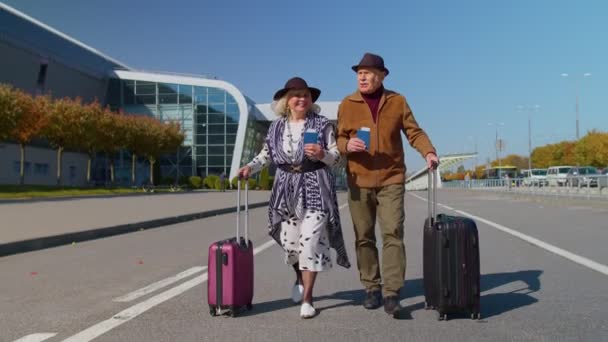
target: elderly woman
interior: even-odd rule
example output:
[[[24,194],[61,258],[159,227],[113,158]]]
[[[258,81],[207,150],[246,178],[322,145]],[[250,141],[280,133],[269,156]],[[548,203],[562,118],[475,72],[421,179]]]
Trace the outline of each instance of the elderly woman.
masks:
[[[287,81],[284,88],[277,91],[274,96],[273,110],[281,117],[271,123],[262,151],[249,163],[239,170],[239,176],[246,178],[272,162],[277,168],[269,205],[269,233],[284,249],[286,263],[293,266],[298,278],[292,290],[292,300],[297,303],[301,302],[300,314],[301,318],[311,318],[317,314],[313,304],[313,288],[317,273],[332,268],[330,247],[337,251],[337,263],[349,269],[350,265],[344,246],[337,202],[334,177],[329,168],[340,160],[333,126],[327,118],[318,114],[321,108],[314,103],[321,93],[320,89],[309,87],[303,78],[295,77]],[[304,132],[313,133],[317,143],[304,143]]]

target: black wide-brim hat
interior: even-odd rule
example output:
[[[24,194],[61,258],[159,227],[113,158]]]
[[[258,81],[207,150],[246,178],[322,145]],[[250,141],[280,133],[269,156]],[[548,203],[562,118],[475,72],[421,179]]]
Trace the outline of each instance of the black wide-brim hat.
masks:
[[[389,71],[384,65],[384,61],[381,56],[370,53],[366,53],[361,60],[358,65],[355,65],[351,67],[353,71],[357,72],[359,68],[364,67],[374,68],[385,72],[386,75],[388,75]]]
[[[318,99],[322,91],[313,87],[309,87],[304,79],[297,77],[293,77],[287,81],[283,89],[278,90],[274,95],[272,100],[278,100],[284,96],[288,91],[293,90],[301,90],[306,89],[310,91],[313,104]]]

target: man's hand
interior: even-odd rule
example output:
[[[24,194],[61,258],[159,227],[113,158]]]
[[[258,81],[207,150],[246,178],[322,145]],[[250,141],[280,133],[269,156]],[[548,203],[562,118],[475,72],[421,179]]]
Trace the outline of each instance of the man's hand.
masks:
[[[436,154],[431,152],[432,153],[428,153],[425,158],[427,163],[428,168],[433,170],[436,169],[439,164],[439,160]]]
[[[350,139],[349,140],[346,147],[348,153],[365,151],[366,149],[365,142],[357,137],[354,137]]]

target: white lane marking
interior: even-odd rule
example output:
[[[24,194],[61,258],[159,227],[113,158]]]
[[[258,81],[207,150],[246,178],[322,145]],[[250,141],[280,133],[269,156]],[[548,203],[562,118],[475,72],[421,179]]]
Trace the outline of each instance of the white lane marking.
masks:
[[[208,273],[206,272],[201,275],[196,277],[146,300],[130,307],[118,313],[112,317],[104,321],[98,323],[64,340],[64,342],[83,342],[90,341],[111,330],[131,320],[152,308],[172,298],[177,296],[190,289],[207,281],[208,277]],[[254,249],[254,254],[257,254],[277,243],[273,240],[269,240],[262,245]]]
[[[174,276],[164,279],[142,288],[120,297],[113,299],[114,302],[128,302],[134,300],[179,281],[192,275],[198,273],[207,269],[207,266],[197,266],[184,271]]]
[[[587,258],[578,255],[535,238],[499,224],[463,211],[451,209],[460,214],[482,222],[499,230],[512,235],[534,245],[584,266],[605,275],[608,275],[608,266],[599,263]],[[411,193],[409,194],[423,201],[428,201],[426,199]]]
[[[31,334],[14,341],[15,342],[40,342],[55,336],[58,333],[34,333],[36,334]]]

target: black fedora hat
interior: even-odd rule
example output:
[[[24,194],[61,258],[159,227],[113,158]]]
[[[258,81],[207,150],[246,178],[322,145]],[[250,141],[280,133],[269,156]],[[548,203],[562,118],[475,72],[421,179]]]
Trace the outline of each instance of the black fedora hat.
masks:
[[[297,77],[293,77],[287,81],[283,89],[278,90],[274,95],[273,100],[278,100],[286,94],[290,90],[300,90],[307,89],[311,92],[312,102],[316,102],[320,95],[321,90],[313,87],[309,87],[304,79]]]
[[[353,71],[357,72],[360,67],[368,67],[377,69],[385,72],[386,75],[388,75],[389,71],[384,65],[384,61],[381,56],[370,53],[365,53],[358,65],[351,66]]]

